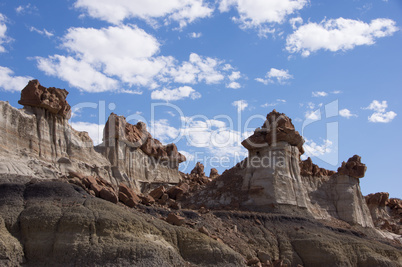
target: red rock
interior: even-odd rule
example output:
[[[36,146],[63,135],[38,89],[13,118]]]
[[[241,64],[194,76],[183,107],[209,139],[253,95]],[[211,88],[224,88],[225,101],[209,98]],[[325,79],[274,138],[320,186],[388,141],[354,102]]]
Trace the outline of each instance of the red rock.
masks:
[[[156,200],[157,200],[162,197],[162,196],[166,191],[165,187],[163,186],[159,186],[159,187],[150,192],[149,195]]]
[[[184,192],[184,191],[181,187],[177,186],[173,186],[175,187],[170,188],[167,192],[170,198],[174,199],[176,200],[178,196],[182,195]]]
[[[150,206],[148,205],[151,205],[155,203],[155,202],[154,198],[149,195],[145,196],[139,196],[139,197],[141,200],[142,204]]]
[[[133,190],[124,184],[122,183],[119,185],[119,200],[125,204],[130,207],[134,207],[135,206],[141,201],[139,197],[135,194]],[[123,197],[120,197],[121,195],[120,193],[124,194],[121,196]],[[127,199],[124,197],[125,195],[127,198]]]
[[[336,173],[335,171],[327,170],[323,168],[319,168],[318,165],[314,164],[313,163],[310,157],[309,156],[306,160],[302,161],[301,160],[299,164],[300,166],[300,172],[301,176],[311,176],[316,177],[331,176]]]
[[[113,203],[117,203],[118,202],[118,198],[116,194],[111,188],[103,187],[99,193],[99,197],[105,200],[109,201]]]
[[[169,195],[165,193],[164,193],[161,197],[157,202],[162,205],[165,205],[169,199]]]
[[[71,108],[66,99],[68,92],[64,89],[60,89],[53,87],[47,88],[41,85],[38,80],[31,80],[27,85],[21,92],[21,99],[17,102],[20,104],[26,106],[36,107],[43,108],[54,114],[56,114],[68,120],[71,116]]]
[[[167,222],[173,225],[180,226],[184,224],[185,222],[185,218],[181,216],[174,213],[169,213],[169,214],[166,220]]]
[[[279,142],[283,141],[288,143],[293,146],[297,146],[301,154],[305,153],[303,147],[304,140],[297,130],[296,131],[291,119],[284,114],[277,112],[275,109],[267,115],[267,119],[262,127],[255,130],[254,134],[242,142],[242,144],[246,149],[251,150],[264,147],[270,145],[275,142]]]
[[[347,162],[342,162],[342,166],[338,168],[338,174],[343,175],[347,175],[356,178],[360,178],[364,177],[367,168],[365,164],[361,163],[361,157],[357,155],[352,156],[354,157],[349,158]]]
[[[380,207],[385,207],[388,203],[389,193],[383,192],[378,192],[380,193],[370,194],[365,197],[365,199],[367,204],[370,205],[374,205]]]

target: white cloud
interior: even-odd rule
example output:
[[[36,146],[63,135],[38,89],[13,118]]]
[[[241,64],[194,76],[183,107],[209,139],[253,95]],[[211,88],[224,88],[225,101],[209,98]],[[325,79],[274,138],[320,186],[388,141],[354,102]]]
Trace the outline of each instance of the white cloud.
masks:
[[[290,75],[288,70],[279,69],[273,68],[271,68],[267,73],[265,76],[265,79],[261,78],[256,78],[255,80],[264,84],[267,85],[270,83],[273,83],[286,84],[286,83],[289,79],[293,79],[293,75]]]
[[[71,122],[71,125],[75,130],[79,131],[83,131],[87,132],[90,137],[93,141],[94,145],[97,145],[101,143],[103,138],[103,133],[104,125],[94,124],[96,123],[82,122]]]
[[[43,71],[48,75],[57,77],[68,82],[70,86],[75,87],[88,92],[101,92],[115,90],[118,88],[118,81],[108,77],[86,62],[77,60],[71,57],[67,57],[58,55],[54,55],[47,58],[37,58],[38,64],[38,68]]]
[[[170,66],[170,68],[166,69],[162,75],[163,76],[162,80],[171,79],[177,83],[183,83],[192,84],[204,82],[207,84],[216,84],[220,83],[225,80],[233,81],[239,79],[241,76],[240,72],[236,72],[232,71],[230,75],[229,73],[234,68],[229,64],[224,64],[224,61],[214,58],[207,57],[201,56],[195,53],[191,53],[188,61],[184,61],[179,65],[175,60]],[[232,84],[233,87],[240,87],[236,84]]]
[[[329,94],[323,91],[314,91],[316,92],[312,92],[312,96],[315,97],[324,97],[328,95]]]
[[[294,17],[296,18],[291,18],[289,21],[289,22],[294,30],[298,28],[297,27],[300,23],[300,26],[303,22],[303,19],[300,17]]]
[[[343,92],[339,90],[334,90],[336,91],[333,91],[330,93],[335,94],[339,94]]]
[[[12,39],[6,35],[7,28],[6,23],[6,17],[0,13],[0,53],[7,51],[5,49],[2,45],[11,41]]]
[[[237,111],[240,112],[244,110],[244,109],[248,107],[248,104],[246,100],[240,100],[232,102],[232,105],[236,107],[237,107]]]
[[[340,18],[336,19],[324,20],[319,23],[310,22],[301,26],[293,33],[287,37],[286,44],[286,50],[291,53],[301,53],[303,57],[307,57],[312,53],[321,49],[335,52],[340,50],[344,51],[352,49],[356,46],[363,45],[373,45],[378,37],[379,38],[389,36],[398,30],[393,20],[383,18],[372,20],[369,24],[361,21],[349,19]]]
[[[316,157],[321,156],[325,154],[331,153],[332,149],[332,145],[333,143],[329,140],[324,140],[322,144],[320,145],[319,145],[313,141],[308,139],[305,139],[305,143],[304,143],[303,147],[305,151],[305,155],[304,153],[303,158],[304,159],[308,157],[312,157],[314,156]]]
[[[395,112],[391,111],[383,113],[377,112],[373,113],[368,119],[370,122],[377,123],[388,123],[392,121],[396,116],[397,115]]]
[[[197,33],[195,32],[193,32],[189,34],[190,38],[199,38],[203,35],[202,34],[201,32]]]
[[[378,123],[388,123],[392,121],[397,115],[394,111],[385,112],[388,106],[387,101],[384,101],[380,102],[376,100],[373,100],[368,107],[362,109],[374,110],[373,111],[375,112],[370,116],[368,118],[369,122]]]
[[[151,122],[150,133],[151,133],[153,137],[157,139],[163,143],[169,143],[174,142],[175,144],[178,140],[176,142],[176,139],[181,137],[181,131],[169,125],[169,121],[166,119],[160,119],[162,120],[153,121]]]
[[[37,7],[32,5],[30,3],[24,6],[20,5],[16,8],[15,9],[16,13],[20,15],[27,14],[32,14],[34,12],[38,11]]]
[[[156,100],[174,101],[179,100],[190,97],[192,100],[197,99],[201,97],[201,94],[197,92],[192,88],[188,86],[185,86],[174,89],[169,89],[165,88],[161,90],[156,90],[151,93],[151,99]]]
[[[286,100],[282,99],[278,99],[274,102],[268,103],[264,103],[264,104],[260,106],[264,108],[267,107],[271,107],[276,106],[283,103],[286,103]]]
[[[105,0],[77,0],[75,3],[75,7],[84,10],[89,16],[109,22],[113,24],[121,24],[125,19],[134,18],[142,19],[154,25],[156,19],[163,19],[165,24],[169,23],[171,21],[175,21],[179,23],[180,27],[183,27],[197,19],[211,16],[213,9],[208,6],[203,0],[165,0],[161,1],[157,0],[149,0],[145,1],[139,0],[133,0],[129,1],[123,0],[117,0],[113,1]]]
[[[189,161],[193,161],[195,159],[194,155],[186,151],[180,150],[179,153],[180,153],[186,157],[186,161],[188,162]]]
[[[46,30],[47,29],[40,30],[32,26],[31,28],[30,26],[30,31],[32,32],[36,32],[44,36],[48,37],[52,37],[54,34]]]
[[[164,84],[176,83],[193,84],[204,82],[208,84],[217,84],[237,77],[239,72],[232,71],[233,67],[219,59],[201,56],[195,53],[190,53],[189,60],[180,63],[171,56],[158,56],[160,49],[160,44],[156,38],[135,26],[131,25],[122,25],[98,29],[90,28],[69,28],[67,34],[61,38],[62,43],[60,47],[66,49],[67,55],[56,55],[36,58],[39,68],[48,75],[55,76],[67,82],[72,86],[84,91],[93,92],[110,91],[141,94],[139,87],[146,87],[154,90]],[[137,90],[130,90],[132,86],[137,86]],[[127,88],[122,91],[117,88]],[[232,87],[239,87],[236,83]]]
[[[339,111],[339,115],[342,117],[344,117],[348,119],[352,117],[357,117],[357,115],[355,114],[353,114],[349,111],[351,110],[345,109],[343,109]]]
[[[322,119],[321,118],[321,114],[319,109],[315,111],[308,111],[305,113],[305,117],[306,119],[314,121]]]
[[[231,75],[228,77],[230,81],[234,81],[240,79],[241,77],[240,71],[233,71]]]
[[[219,8],[220,12],[227,12],[233,7],[238,11],[239,17],[233,19],[240,24],[240,27],[244,29],[257,28],[262,36],[266,35],[266,33],[271,33],[276,31],[272,29],[272,24],[277,23],[283,23],[288,15],[290,15],[303,8],[309,2],[306,0],[272,0],[268,1],[264,0],[255,0],[251,1],[241,0],[219,0]]]
[[[0,88],[7,91],[21,91],[28,83],[28,81],[33,79],[32,77],[26,76],[14,76],[14,72],[10,69],[9,68],[0,66]]]
[[[235,89],[237,89],[241,88],[241,85],[237,82],[231,82],[225,86],[228,88]]]

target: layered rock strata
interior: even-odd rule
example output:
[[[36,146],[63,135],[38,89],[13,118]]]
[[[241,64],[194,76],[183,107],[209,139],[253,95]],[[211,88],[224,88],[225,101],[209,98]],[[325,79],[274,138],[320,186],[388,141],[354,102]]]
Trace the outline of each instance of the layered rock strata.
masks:
[[[0,101],[0,173],[3,174],[2,182],[19,180],[26,181],[32,177],[45,179],[66,177],[71,172],[79,173],[85,176],[101,177],[108,182],[117,186],[123,183],[136,190],[152,188],[152,184],[158,183],[178,184],[181,178],[178,168],[179,163],[185,161],[185,157],[178,152],[175,144],[163,145],[149,134],[144,123],[140,122],[136,125],[127,124],[124,117],[111,114],[105,127],[104,134],[104,142],[95,149],[92,141],[87,132],[78,132],[69,125],[68,120],[71,115],[71,108],[66,99],[68,92],[64,89],[42,87],[37,80],[32,80],[22,91],[19,103],[25,106],[21,110],[14,108],[7,102]]]
[[[274,110],[267,115],[267,119],[263,126],[259,128],[248,138],[242,142],[243,146],[249,150],[248,158],[210,183],[205,190],[196,194],[188,200],[188,205],[197,205],[197,201],[210,208],[218,208],[227,207],[258,211],[293,212],[309,214],[315,218],[324,219],[340,219],[352,224],[357,224],[367,227],[373,227],[371,216],[360,190],[359,179],[363,177],[366,169],[359,156],[355,155],[340,167],[337,172],[325,170],[312,163],[310,158],[304,161],[300,161],[300,156],[304,153],[303,146],[304,140],[296,130],[290,119],[284,114]]]

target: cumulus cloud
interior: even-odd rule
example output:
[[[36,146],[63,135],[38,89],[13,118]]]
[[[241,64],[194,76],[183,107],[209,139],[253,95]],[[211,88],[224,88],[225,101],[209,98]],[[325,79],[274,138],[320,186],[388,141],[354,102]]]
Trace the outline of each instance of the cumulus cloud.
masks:
[[[386,110],[388,107],[387,101],[383,101],[381,102],[377,100],[373,100],[368,107],[362,109],[373,110],[374,112],[372,115],[368,117],[369,122],[378,123],[388,123],[392,121],[397,115],[394,111],[389,111],[387,112]]]
[[[369,23],[367,23],[357,20],[340,18],[336,19],[325,19],[319,23],[310,22],[301,26],[293,33],[286,38],[286,50],[291,53],[301,53],[303,57],[307,57],[313,52],[315,52],[321,49],[335,52],[340,50],[344,51],[352,49],[356,46],[365,45],[373,45],[378,38],[390,36],[398,30],[393,20],[381,18],[373,20]]]
[[[236,107],[237,107],[237,111],[240,112],[244,110],[244,109],[248,107],[248,102],[245,100],[240,100],[232,102],[232,105]]]
[[[204,82],[207,84],[215,84],[219,83],[225,79],[225,66],[223,61],[214,58],[206,57],[201,56],[195,53],[191,53],[189,57],[189,61],[184,61],[181,65],[177,66],[173,66],[167,73],[173,78],[174,82],[181,83],[188,83],[193,84],[199,82]]]
[[[152,89],[160,87],[162,83],[168,84],[172,83],[193,84],[199,83],[216,84],[235,79],[241,73],[233,71],[233,67],[219,59],[201,56],[195,53],[191,53],[188,61],[180,62],[170,56],[158,56],[161,46],[157,39],[143,30],[133,25],[120,25],[100,29],[88,28],[70,28],[62,38],[60,47],[66,51],[67,55],[54,55],[46,57],[37,57],[38,68],[49,75],[57,77],[67,82],[72,86],[84,91],[93,92],[114,91],[119,92],[118,88],[136,86],[141,88],[146,87]],[[236,84],[231,84],[232,88],[240,86]],[[134,92],[141,93],[138,89]],[[133,90],[125,90],[128,92]]]
[[[6,35],[7,28],[6,23],[6,17],[0,13],[0,53],[6,51],[3,45],[4,44],[10,42],[12,39]]]
[[[20,15],[29,14],[31,14],[37,11],[38,11],[37,7],[33,5],[31,5],[30,3],[26,5],[20,5],[16,8],[15,9],[16,13]]]
[[[76,130],[79,131],[83,131],[87,132],[90,137],[93,141],[94,145],[97,145],[101,143],[103,138],[103,133],[104,125],[94,124],[96,123],[83,122],[77,121],[79,122],[71,122],[71,126]]]
[[[287,81],[291,79],[293,79],[293,75],[289,74],[289,71],[287,70],[272,68],[266,73],[265,78],[256,78],[255,80],[264,84],[267,85],[271,83],[287,84],[286,83]]]
[[[237,89],[241,88],[241,85],[237,82],[231,82],[225,86],[228,88],[235,89]]]
[[[325,154],[331,153],[332,149],[333,142],[329,140],[323,140],[322,144],[320,145],[313,141],[306,138],[303,147],[306,153],[302,156],[304,160],[308,157],[317,157],[321,156]]]
[[[324,97],[328,95],[329,94],[323,91],[314,91],[316,92],[312,92],[312,96],[315,97]]]
[[[113,1],[105,0],[77,0],[73,6],[82,10],[91,17],[106,21],[118,25],[126,19],[133,18],[143,19],[151,24],[156,24],[155,20],[162,19],[165,24],[174,21],[179,23],[180,27],[183,27],[197,19],[211,16],[213,9],[206,3],[202,0],[166,0],[162,1],[156,0],[146,0],[148,1],[136,0],[129,1],[123,0],[117,0]]]
[[[0,88],[6,91],[12,91],[12,92],[16,91],[20,91],[27,85],[28,81],[33,79],[32,77],[28,76],[15,76],[13,71],[9,68],[0,66]]]
[[[288,16],[303,8],[309,2],[306,0],[269,0],[271,1],[261,0],[248,1],[242,0],[219,0],[219,8],[220,12],[228,12],[232,7],[236,9],[239,15],[234,21],[238,22],[243,30],[244,29],[254,28],[258,29],[261,35],[267,35],[265,34],[276,31],[272,28],[272,24],[280,24],[284,22]]]
[[[352,117],[357,117],[357,115],[355,114],[353,114],[349,111],[351,110],[345,109],[343,109],[339,111],[339,115],[342,117],[344,117],[348,119]]]
[[[174,89],[169,89],[165,88],[161,90],[156,90],[151,93],[151,99],[156,100],[174,101],[179,100],[186,98],[197,99],[201,97],[201,94],[197,92],[192,88],[188,86],[184,86]]]

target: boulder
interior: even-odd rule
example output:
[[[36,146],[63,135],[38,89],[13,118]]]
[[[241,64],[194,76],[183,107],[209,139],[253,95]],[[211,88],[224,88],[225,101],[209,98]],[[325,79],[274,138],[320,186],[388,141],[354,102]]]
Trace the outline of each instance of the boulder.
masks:
[[[133,207],[135,206],[141,201],[139,197],[135,194],[133,190],[124,184],[122,182],[119,186],[119,200],[129,207]]]
[[[66,99],[68,93],[65,89],[61,89],[53,87],[47,88],[41,85],[38,80],[31,80],[25,88],[21,92],[21,99],[17,102],[23,106],[27,106],[43,108],[51,113],[58,115],[67,120],[71,117],[71,108]]]
[[[347,162],[342,162],[342,166],[338,168],[338,174],[343,175],[347,175],[356,178],[360,178],[364,177],[367,168],[365,164],[361,163],[361,157],[357,155],[352,156],[354,157],[349,158]]]
[[[191,175],[199,176],[200,177],[204,177],[205,175],[204,169],[204,165],[202,163],[198,162],[197,162],[194,168],[191,172]]]
[[[245,148],[249,150],[260,149],[266,146],[275,144],[279,142],[285,142],[293,146],[295,146],[299,149],[300,155],[304,153],[303,144],[304,144],[304,140],[297,130],[296,131],[291,119],[283,113],[279,113],[275,109],[267,115],[267,119],[261,128],[257,128],[252,136],[243,141],[242,144]]]
[[[165,187],[163,186],[159,186],[159,187],[153,190],[149,193],[149,197],[150,195],[153,199],[157,200],[161,198],[162,196],[166,191]]]
[[[174,213],[169,213],[167,218],[166,221],[171,224],[173,225],[180,226],[184,224],[185,222],[185,218],[181,216]]]

